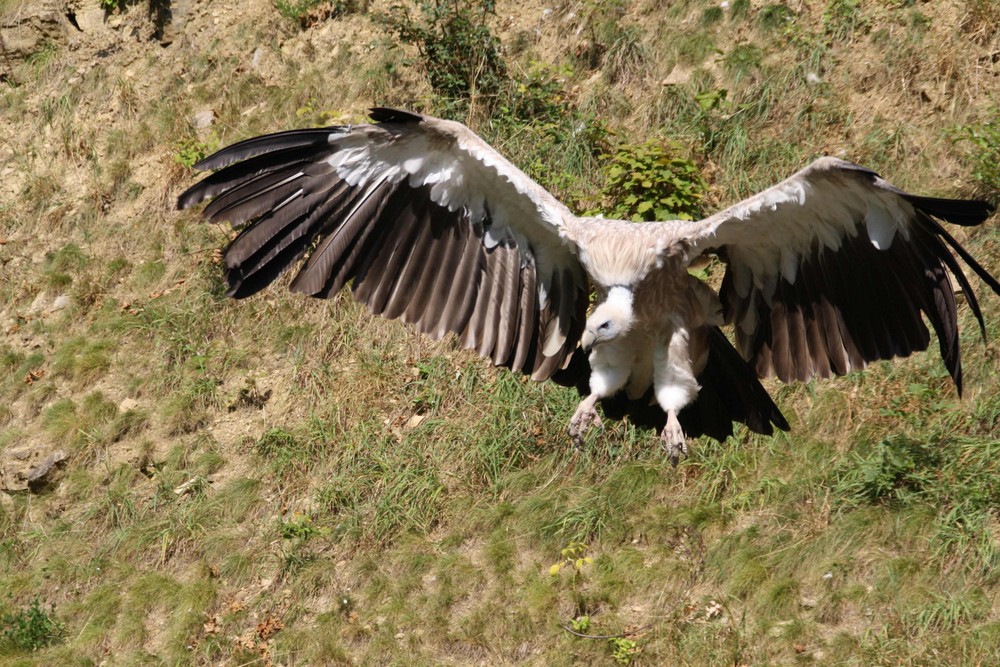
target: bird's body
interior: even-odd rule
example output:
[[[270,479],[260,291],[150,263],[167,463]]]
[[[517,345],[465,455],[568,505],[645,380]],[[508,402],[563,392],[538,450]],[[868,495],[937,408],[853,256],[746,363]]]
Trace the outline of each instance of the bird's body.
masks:
[[[598,296],[593,316],[589,319],[582,338],[582,349],[589,354],[591,373],[589,380],[590,392],[571,422],[570,433],[579,442],[588,423],[599,420],[595,411],[596,402],[624,390],[628,399],[640,400],[651,387],[657,403],[666,413],[668,430],[663,433],[664,444],[672,454],[685,451],[684,438],[678,420],[679,411],[694,400],[699,388],[697,378],[705,368],[708,353],[706,328],[723,324],[721,304],[715,292],[687,271],[690,260],[686,242],[676,234],[678,223],[664,222],[639,223],[615,220],[582,219],[567,229],[567,234],[578,247],[581,262],[594,283]],[[609,316],[631,321],[629,329],[605,340],[599,328],[608,320],[601,315],[609,309]],[[614,244],[605,242],[609,231],[616,235]]]
[[[869,170],[841,160],[822,158],[775,186],[704,220],[641,223],[577,216],[462,124],[388,109],[374,109],[375,124],[293,131],[246,140],[205,159],[198,168],[222,168],[185,192],[178,201],[182,208],[210,198],[205,217],[247,225],[224,253],[231,295],[240,298],[257,292],[307,256],[290,286],[295,291],[327,298],[347,284],[377,314],[404,319],[435,338],[453,331],[462,345],[511,369],[577,386],[584,397],[569,426],[577,442],[592,423],[599,423],[597,404],[602,401],[606,412],[656,424],[673,459],[686,452],[685,433],[725,438],[736,420],[763,434],[789,426],[756,377],[774,375],[786,381],[841,375],[877,359],[905,356],[930,344],[925,315],[938,335],[945,364],[961,391],[956,305],[949,274],[957,280],[982,327],[982,312],[952,250],[998,294],[1000,285],[934,218],[962,225],[979,225],[993,209],[983,202],[916,197],[896,189]],[[690,263],[712,253],[728,264],[719,292],[689,274]],[[724,323],[734,325],[736,350],[719,329]],[[598,297],[588,318],[591,288]]]

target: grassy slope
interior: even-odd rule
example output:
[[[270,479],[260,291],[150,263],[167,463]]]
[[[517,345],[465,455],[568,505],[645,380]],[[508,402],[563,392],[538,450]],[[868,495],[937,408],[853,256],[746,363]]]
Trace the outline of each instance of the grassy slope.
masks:
[[[696,442],[691,459],[671,469],[649,434],[615,423],[574,453],[562,430],[575,404],[574,393],[499,372],[447,342],[422,341],[401,324],[372,319],[344,294],[329,302],[305,301],[276,289],[243,303],[223,299],[213,255],[226,233],[170,210],[172,199],[192,178],[177,156],[259,132],[359,115],[374,102],[432,109],[433,97],[405,52],[365,48],[386,35],[358,14],[300,32],[260,0],[210,13],[196,3],[186,30],[195,47],[185,52],[125,37],[130,26],[151,32],[141,6],[127,12],[124,28],[89,38],[71,52],[48,49],[16,67],[16,85],[2,84],[4,188],[0,210],[0,448],[29,443],[61,446],[72,454],[58,483],[40,494],[3,497],[0,516],[0,611],[24,610],[37,594],[66,625],[61,643],[30,655],[0,642],[0,659],[15,664],[520,664],[614,664],[612,643],[574,637],[559,626],[586,614],[593,635],[631,634],[633,664],[991,664],[1000,660],[997,450],[1000,413],[997,351],[980,345],[970,313],[961,310],[967,393],[959,400],[935,354],[925,354],[830,382],[771,387],[794,429],[788,436]],[[790,22],[772,7],[736,1],[720,17],[710,2],[581,5],[573,21],[543,20],[541,5],[500,6],[501,32],[515,76],[543,63],[569,65],[564,98],[626,140],[672,135],[696,147],[718,204],[729,203],[827,151],[875,166],[902,187],[937,194],[969,193],[971,167],[949,130],[991,119],[998,67],[985,56],[1000,47],[990,3],[873,3],[857,16],[846,2],[819,4]],[[505,132],[481,120],[476,126],[565,196],[592,202],[599,179],[592,156],[555,145],[539,163],[536,134]],[[995,223],[968,235],[967,247],[1000,274],[1000,236]],[[548,573],[575,541],[593,561]],[[1000,339],[1000,299],[985,298],[990,340]],[[205,107],[217,114],[212,128],[198,136],[187,120]],[[724,105],[707,111],[693,101],[697,93],[728,90]],[[596,41],[604,47],[593,70],[585,57]],[[71,297],[68,309],[49,310],[60,293]]]

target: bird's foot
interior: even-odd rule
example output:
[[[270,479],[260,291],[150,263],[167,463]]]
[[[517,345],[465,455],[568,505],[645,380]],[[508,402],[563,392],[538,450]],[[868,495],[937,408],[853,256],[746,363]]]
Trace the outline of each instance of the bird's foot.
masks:
[[[597,394],[592,394],[580,402],[570,421],[568,431],[571,438],[578,449],[584,445],[584,436],[591,426],[595,426],[599,428],[603,428],[603,423],[596,409],[596,403],[598,399]]]
[[[668,414],[667,422],[660,434],[661,445],[669,455],[672,465],[676,466],[680,459],[688,457],[688,449],[685,435],[675,412],[671,410]]]

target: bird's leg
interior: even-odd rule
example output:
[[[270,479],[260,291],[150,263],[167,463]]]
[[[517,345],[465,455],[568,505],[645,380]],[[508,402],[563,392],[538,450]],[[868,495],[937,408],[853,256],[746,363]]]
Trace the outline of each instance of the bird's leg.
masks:
[[[661,445],[667,452],[673,465],[676,466],[679,460],[688,456],[688,448],[686,442],[686,438],[675,410],[669,410],[667,413],[667,422],[660,434]]]
[[[675,466],[683,455],[688,456],[686,438],[678,417],[680,410],[695,399],[700,388],[693,372],[689,347],[689,331],[681,325],[675,325],[667,344],[654,351],[654,383],[657,400],[668,417],[660,436],[661,443]]]
[[[577,447],[582,447],[584,434],[589,430],[590,426],[594,425],[599,428],[603,428],[603,424],[596,410],[596,404],[600,397],[597,393],[592,393],[580,402],[569,423],[569,434]]]

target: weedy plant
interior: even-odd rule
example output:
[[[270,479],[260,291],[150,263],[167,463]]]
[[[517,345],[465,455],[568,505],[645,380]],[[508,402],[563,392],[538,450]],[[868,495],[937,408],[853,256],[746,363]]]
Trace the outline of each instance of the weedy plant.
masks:
[[[550,566],[549,571],[550,575],[557,576],[563,568],[568,566],[573,568],[574,572],[574,578],[579,577],[586,566],[593,564],[593,558],[585,555],[589,548],[587,544],[573,541],[569,543],[561,551],[561,555],[562,559]]]
[[[624,637],[613,637],[608,639],[609,648],[616,663],[622,665],[627,665],[631,664],[634,657],[638,654],[640,650],[637,644],[634,640]]]
[[[0,620],[3,642],[17,651],[34,651],[53,644],[59,641],[64,633],[64,626],[54,615],[54,605],[50,606],[47,612],[36,596],[29,606],[13,612],[3,614]]]
[[[185,138],[178,142],[176,146],[174,159],[180,164],[189,169],[202,160],[215,150],[218,146],[218,141],[214,139],[204,141],[192,138]]]

